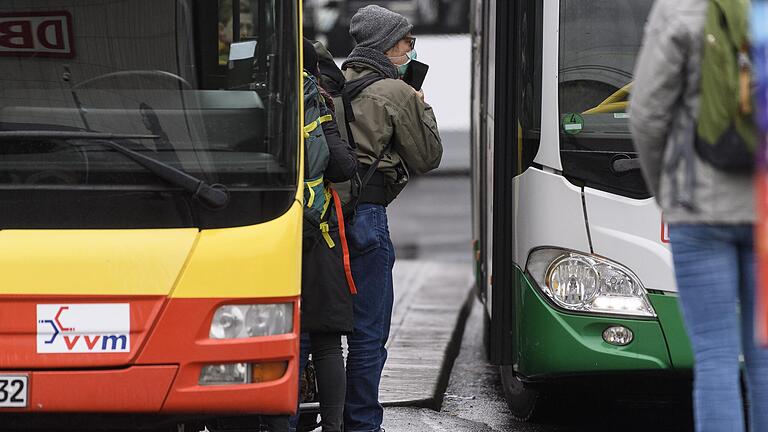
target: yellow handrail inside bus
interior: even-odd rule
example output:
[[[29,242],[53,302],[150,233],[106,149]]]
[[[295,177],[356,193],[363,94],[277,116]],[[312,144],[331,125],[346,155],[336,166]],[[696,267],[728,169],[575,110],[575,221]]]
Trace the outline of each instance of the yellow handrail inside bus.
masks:
[[[583,112],[582,114],[592,114],[607,113],[626,112],[628,105],[629,101],[628,101],[633,83],[632,81],[612,94],[598,105],[590,109]]]

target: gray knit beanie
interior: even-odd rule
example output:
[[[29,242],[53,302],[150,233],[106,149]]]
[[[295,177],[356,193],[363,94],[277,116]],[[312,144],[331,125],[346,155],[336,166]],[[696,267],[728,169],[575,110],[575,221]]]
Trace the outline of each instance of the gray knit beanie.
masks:
[[[413,25],[409,24],[406,18],[399,14],[377,5],[369,5],[358,10],[356,14],[351,18],[350,25],[350,34],[358,46],[367,47],[383,53],[393,47],[412,30]]]

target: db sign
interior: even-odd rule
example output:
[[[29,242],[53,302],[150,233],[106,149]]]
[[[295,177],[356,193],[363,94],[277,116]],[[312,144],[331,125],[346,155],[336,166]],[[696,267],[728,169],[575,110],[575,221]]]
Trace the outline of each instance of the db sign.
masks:
[[[26,56],[72,58],[74,54],[72,27],[72,17],[68,12],[62,11],[60,12],[39,12],[6,14],[0,13],[0,56]]]

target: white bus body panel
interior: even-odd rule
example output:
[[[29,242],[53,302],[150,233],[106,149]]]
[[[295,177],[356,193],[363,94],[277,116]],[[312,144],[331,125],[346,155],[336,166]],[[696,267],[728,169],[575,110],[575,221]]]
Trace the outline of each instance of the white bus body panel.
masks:
[[[542,44],[543,48],[542,55],[542,93],[541,116],[541,136],[539,149],[535,157],[534,162],[558,171],[562,170],[560,155],[560,149],[559,95],[558,73],[559,69],[559,1],[545,1],[543,7],[543,35]]]
[[[677,291],[674,277],[671,252],[669,246],[664,240],[661,211],[653,198],[641,200],[632,199],[594,189],[584,188],[587,217],[594,253],[616,261],[628,267],[638,276],[646,288],[670,292]]]
[[[563,176],[530,167],[526,172],[514,179],[515,213],[515,230],[514,234],[515,248],[515,261],[523,269],[530,251],[535,248],[545,246],[556,246],[586,252],[590,250],[583,209],[581,189],[567,181]]]
[[[589,253],[590,249],[584,216],[581,189],[575,186],[559,175],[531,167],[522,174],[513,179],[514,209],[514,241],[515,245],[513,261],[510,265],[516,264],[524,270],[530,250],[544,246],[555,246]],[[492,307],[493,286],[492,281],[492,272],[489,271],[489,287],[485,306],[491,316],[493,312]]]

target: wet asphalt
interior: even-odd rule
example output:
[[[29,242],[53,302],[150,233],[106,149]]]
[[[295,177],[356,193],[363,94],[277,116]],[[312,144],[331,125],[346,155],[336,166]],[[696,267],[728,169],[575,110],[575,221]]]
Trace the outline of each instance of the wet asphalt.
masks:
[[[569,411],[560,415],[556,412],[543,423],[526,423],[515,421],[507,408],[502,389],[498,367],[491,365],[486,361],[482,341],[482,306],[476,302],[466,325],[460,352],[456,359],[440,410],[402,407],[386,408],[384,426],[388,432],[499,432],[503,431],[518,432],[551,432],[678,431],[692,431],[691,408],[684,398],[662,402],[614,400],[596,404],[576,414]]]

